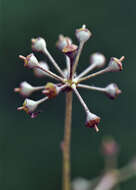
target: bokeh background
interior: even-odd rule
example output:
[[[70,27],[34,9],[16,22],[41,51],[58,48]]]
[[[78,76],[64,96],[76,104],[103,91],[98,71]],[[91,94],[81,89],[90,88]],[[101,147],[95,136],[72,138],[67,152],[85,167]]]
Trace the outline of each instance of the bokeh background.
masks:
[[[71,151],[72,153],[72,179],[78,176],[81,176],[89,179],[95,177],[101,173],[104,164],[102,156],[100,152],[100,146],[103,136],[111,135],[116,139],[120,146],[119,167],[121,167],[129,161],[136,153],[136,128],[135,124],[136,92],[135,84],[136,70],[135,58],[136,52],[136,13],[135,9],[136,5],[136,1],[118,0],[111,1],[109,0],[74,0],[67,1],[63,0],[11,0],[0,0],[0,85],[1,89],[0,108],[0,185],[1,189],[12,190],[26,190],[61,189],[61,158],[60,143],[63,138],[65,103],[63,93],[55,99],[45,103],[41,108],[44,111],[35,119],[31,119],[23,112],[17,112],[16,108],[22,104],[23,98],[13,92],[14,87],[18,86],[20,82],[25,80],[29,82],[33,85],[45,84],[49,79],[39,79],[34,76],[31,70],[24,68],[22,62],[18,57],[19,54],[27,55],[32,52],[30,42],[30,38],[40,36],[45,37],[48,48],[62,68],[65,68],[64,56],[56,49],[55,44],[60,33],[71,37],[77,43],[74,33],[76,28],[79,28],[82,24],[86,24],[89,29],[91,29],[93,36],[87,43],[82,54],[78,70],[79,72],[89,64],[89,58],[90,54],[97,51],[104,53],[108,61],[111,56],[119,57],[125,54],[126,58],[123,72],[115,73],[109,73],[89,81],[88,84],[104,86],[112,82],[116,82],[123,92],[115,101],[110,100],[102,94],[85,90],[81,90],[81,94],[86,102],[93,112],[99,115],[102,119],[99,126],[100,131],[97,135],[93,130],[85,128],[84,124],[85,120],[85,114],[80,104],[74,95],[73,108],[72,143]],[[136,185],[136,180],[133,179],[120,185],[123,190],[131,189],[134,190]],[[39,60],[47,60],[42,54],[36,54]],[[36,94],[32,98],[39,99],[42,95]]]

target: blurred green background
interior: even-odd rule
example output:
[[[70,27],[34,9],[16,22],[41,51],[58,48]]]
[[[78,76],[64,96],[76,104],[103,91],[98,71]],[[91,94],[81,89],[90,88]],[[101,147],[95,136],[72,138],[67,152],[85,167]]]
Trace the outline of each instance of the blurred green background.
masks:
[[[0,187],[4,190],[42,190],[61,189],[61,158],[60,143],[63,138],[65,103],[63,93],[55,99],[45,103],[40,109],[45,110],[35,119],[31,119],[23,112],[17,112],[16,108],[22,104],[23,98],[13,92],[14,87],[18,86],[20,82],[25,80],[29,82],[33,85],[45,84],[48,80],[39,79],[34,76],[31,70],[24,68],[22,62],[18,57],[19,54],[27,55],[32,52],[30,44],[30,38],[40,36],[45,37],[48,48],[62,68],[65,68],[64,56],[56,49],[55,44],[60,33],[69,36],[77,43],[74,33],[76,28],[78,28],[84,23],[92,31],[93,36],[86,45],[80,60],[79,72],[89,64],[89,58],[90,54],[97,51],[104,53],[108,61],[111,56],[119,57],[125,54],[126,58],[123,72],[106,74],[89,81],[88,84],[103,86],[115,81],[124,92],[114,101],[108,99],[102,94],[85,90],[81,90],[81,94],[91,110],[102,118],[100,125],[100,133],[96,134],[93,130],[84,127],[85,118],[85,114],[80,104],[74,95],[73,110],[72,141],[72,179],[78,176],[89,178],[95,177],[100,174],[103,167],[103,159],[100,153],[100,144],[104,135],[111,135],[116,139],[120,146],[119,166],[126,164],[136,153],[136,140],[135,115],[136,99],[135,77],[136,67],[135,63],[136,47],[136,1],[118,0],[111,1],[109,0],[74,0],[67,1],[63,0],[11,0],[0,0],[0,76],[1,78],[0,83],[1,89],[0,108]],[[134,190],[136,185],[136,180],[134,179],[120,185],[123,190],[131,189]],[[47,60],[42,54],[36,54],[39,60]],[[37,94],[32,98],[39,99],[41,95]]]

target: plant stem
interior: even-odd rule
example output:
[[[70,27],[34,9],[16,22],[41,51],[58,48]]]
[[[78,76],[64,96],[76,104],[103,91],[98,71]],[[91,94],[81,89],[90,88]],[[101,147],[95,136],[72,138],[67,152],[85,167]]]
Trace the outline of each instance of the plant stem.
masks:
[[[73,94],[72,91],[70,91],[66,93],[66,107],[65,124],[64,135],[64,139],[63,156],[63,190],[70,190],[70,150],[71,134],[71,130],[72,114],[72,98]]]

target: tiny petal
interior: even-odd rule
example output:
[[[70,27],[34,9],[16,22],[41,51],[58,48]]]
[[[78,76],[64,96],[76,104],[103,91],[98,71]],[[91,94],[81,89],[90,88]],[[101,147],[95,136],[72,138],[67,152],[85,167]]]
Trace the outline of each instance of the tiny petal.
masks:
[[[50,82],[49,81],[46,85],[44,90],[42,91],[44,95],[45,93],[46,97],[47,95],[49,99],[50,97],[50,99],[56,97],[57,96],[59,92],[59,87],[55,84]]]
[[[87,112],[86,123],[85,122],[86,127],[91,128],[95,128],[96,130],[97,132],[98,130],[97,125],[98,125],[100,121],[100,117],[99,117],[96,115],[90,112]]]
[[[39,37],[38,38],[34,38],[30,41],[32,41],[32,48],[34,51],[43,52],[46,50],[46,42],[43,38]]]
[[[62,50],[67,46],[71,45],[72,44],[72,40],[68,37],[64,37],[63,35],[59,35],[59,38],[56,44],[57,48],[61,50]]]
[[[19,58],[23,59],[25,64],[24,65],[25,67],[32,68],[39,66],[38,60],[37,59],[33,53],[30,54],[26,57],[25,57],[21,55],[20,54]]]
[[[19,88],[15,88],[14,90],[15,92],[19,92],[22,96],[27,97],[31,95],[34,90],[34,89],[28,82],[24,81],[23,83],[22,81]]]
[[[48,76],[48,74],[39,68],[35,68],[33,69],[35,76],[36,76],[40,78],[47,76]],[[47,63],[42,61],[39,62],[40,66],[41,68],[42,66],[45,70],[49,70],[49,67]]]
[[[96,66],[96,67],[100,68],[104,66],[106,59],[104,55],[100,53],[93,53],[90,57],[90,62],[91,64],[95,64]]]
[[[78,29],[77,29],[75,34],[77,38],[79,41],[80,42],[85,42],[91,37],[92,33],[87,29],[85,25],[83,25],[82,28]]]
[[[115,83],[111,83],[113,84],[109,84],[105,89],[105,92],[108,97],[112,99],[115,99],[120,93],[121,95],[121,91]]]
[[[119,59],[118,59],[114,57],[112,57],[109,63],[108,68],[111,69],[109,70],[114,72],[118,71],[122,71],[123,67],[122,66],[122,62],[124,59],[124,57],[122,57]]]

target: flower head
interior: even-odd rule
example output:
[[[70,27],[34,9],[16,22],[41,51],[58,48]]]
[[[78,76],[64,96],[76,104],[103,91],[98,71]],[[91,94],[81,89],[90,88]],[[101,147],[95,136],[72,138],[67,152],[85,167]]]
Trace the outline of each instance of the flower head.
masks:
[[[32,49],[35,51],[39,51],[45,54],[48,58],[48,59],[59,73],[59,75],[51,71],[48,66],[45,62],[38,62],[37,58],[32,54],[28,55],[27,57],[19,56],[26,63],[23,65],[33,69],[36,76],[40,77],[47,76],[57,81],[57,83],[48,82],[46,85],[35,87],[26,82],[21,83],[19,88],[14,89],[16,92],[20,92],[20,94],[26,96],[30,96],[34,91],[41,90],[44,96],[42,99],[35,101],[30,99],[26,99],[23,104],[23,106],[18,108],[18,110],[23,110],[27,113],[33,117],[37,116],[37,112],[35,111],[39,105],[49,99],[55,98],[61,92],[66,92],[73,91],[79,100],[86,114],[86,120],[85,125],[89,128],[93,128],[97,131],[99,131],[98,127],[97,127],[100,121],[100,117],[90,111],[84,100],[77,89],[83,88],[86,89],[99,91],[105,93],[109,97],[113,99],[118,96],[121,92],[118,87],[115,83],[110,84],[104,88],[88,85],[82,84],[82,82],[89,79],[108,72],[114,72],[123,70],[122,63],[124,59],[124,56],[119,59],[114,57],[112,57],[107,67],[99,71],[89,74],[93,69],[98,68],[104,67],[106,60],[104,55],[100,53],[93,53],[90,58],[90,64],[85,70],[78,74],[76,74],[80,56],[84,45],[91,36],[91,33],[84,24],[81,28],[76,30],[76,36],[79,42],[78,46],[72,43],[72,41],[69,37],[65,37],[62,35],[59,36],[59,40],[56,44],[57,46],[66,57],[66,66],[65,70],[62,70],[47,49],[45,40],[40,37],[32,40]]]

